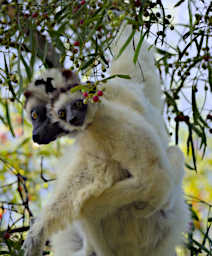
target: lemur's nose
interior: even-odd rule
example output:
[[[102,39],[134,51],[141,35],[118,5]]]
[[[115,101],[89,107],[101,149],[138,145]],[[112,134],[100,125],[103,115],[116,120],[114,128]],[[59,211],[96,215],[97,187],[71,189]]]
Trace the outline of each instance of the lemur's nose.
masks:
[[[78,125],[79,121],[77,117],[72,117],[69,121],[70,124],[73,125]]]
[[[32,138],[35,143],[38,143],[39,142],[39,138],[40,138],[39,134],[33,134]]]

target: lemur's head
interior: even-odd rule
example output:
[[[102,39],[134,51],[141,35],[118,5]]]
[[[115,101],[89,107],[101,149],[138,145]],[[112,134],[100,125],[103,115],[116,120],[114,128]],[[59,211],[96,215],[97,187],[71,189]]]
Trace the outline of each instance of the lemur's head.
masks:
[[[33,141],[39,144],[47,144],[64,135],[70,132],[64,128],[58,120],[52,118],[50,114],[50,110],[52,103],[58,98],[60,98],[60,93],[65,91],[68,93],[69,89],[79,84],[80,80],[76,74],[69,70],[50,69],[41,74],[41,76],[33,81],[26,90],[24,94],[26,98],[26,102],[25,107],[28,117],[31,122],[33,126],[33,136],[32,134]]]
[[[93,120],[97,107],[98,104],[94,104],[89,102],[85,104],[83,100],[83,96],[81,92],[77,91],[73,93],[64,90],[63,92],[62,90],[58,96],[59,97],[55,97],[51,105],[49,110],[50,110],[51,117],[55,122],[59,122],[60,126],[64,128],[65,130],[69,132],[70,135],[75,135],[79,132],[85,129]]]

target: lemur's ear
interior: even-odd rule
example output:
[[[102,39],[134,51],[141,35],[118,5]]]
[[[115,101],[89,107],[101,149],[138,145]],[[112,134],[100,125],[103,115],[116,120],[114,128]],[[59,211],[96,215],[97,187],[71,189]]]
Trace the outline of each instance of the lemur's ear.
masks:
[[[30,90],[26,90],[24,93],[24,95],[27,99],[32,96],[32,92]]]
[[[70,70],[68,69],[63,69],[62,72],[63,78],[64,76],[66,80],[67,80],[71,79],[74,73]]]
[[[80,83],[80,79],[77,73],[74,72],[68,69],[63,69],[61,72],[66,81],[66,85],[64,87],[60,88],[60,92],[64,93],[71,89],[72,88],[79,85]]]
[[[26,90],[24,93],[24,95],[26,99],[24,104],[24,108],[26,108],[27,103],[29,99],[29,98],[33,96],[33,92],[29,90]]]

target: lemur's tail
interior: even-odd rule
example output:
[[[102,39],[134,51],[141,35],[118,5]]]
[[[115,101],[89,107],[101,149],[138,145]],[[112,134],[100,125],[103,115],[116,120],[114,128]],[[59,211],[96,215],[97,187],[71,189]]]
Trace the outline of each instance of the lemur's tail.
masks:
[[[151,104],[157,108],[162,109],[161,90],[161,85],[159,77],[156,68],[154,64],[153,50],[149,48],[148,42],[143,41],[139,54],[136,65],[133,63],[133,59],[136,47],[139,41],[140,37],[140,33],[138,32],[134,35],[134,39],[129,43],[127,47],[118,59],[115,58],[118,54],[121,48],[124,44],[132,32],[132,28],[130,26],[126,26],[125,28],[121,30],[119,35],[115,41],[112,45],[112,52],[114,56],[111,65],[111,74],[126,74],[130,76],[132,80],[138,83],[142,84],[143,88],[144,95],[148,98]]]

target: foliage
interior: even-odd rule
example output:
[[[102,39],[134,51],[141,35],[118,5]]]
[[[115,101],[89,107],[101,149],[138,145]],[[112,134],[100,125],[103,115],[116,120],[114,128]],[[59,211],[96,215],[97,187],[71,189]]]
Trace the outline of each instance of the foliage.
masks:
[[[0,14],[0,38],[2,62],[0,69],[0,123],[0,141],[3,146],[0,150],[0,179],[3,185],[0,186],[0,222],[2,242],[0,239],[0,255],[21,256],[20,245],[23,239],[23,234],[29,227],[29,216],[38,209],[40,195],[46,192],[40,188],[49,184],[45,177],[52,179],[54,175],[50,172],[52,160],[60,154],[60,142],[43,147],[37,147],[31,144],[30,133],[30,126],[24,118],[22,96],[25,87],[38,69],[50,67],[66,67],[78,71],[87,81],[87,86],[76,88],[91,93],[91,98],[97,94],[98,90],[92,96],[90,84],[91,79],[95,87],[114,77],[109,77],[107,72],[109,67],[111,54],[110,47],[121,26],[125,21],[133,27],[132,33],[119,51],[120,56],[128,44],[133,38],[135,31],[140,31],[140,41],[135,48],[134,63],[139,62],[138,55],[143,39],[148,38],[157,49],[158,53],[157,65],[162,79],[166,81],[163,87],[166,103],[164,112],[170,133],[174,131],[175,142],[178,143],[182,139],[186,138],[186,145],[189,156],[187,163],[187,168],[198,170],[197,179],[201,173],[202,167],[199,154],[205,155],[208,141],[206,136],[212,131],[208,123],[212,120],[212,113],[205,106],[212,89],[212,73],[210,48],[212,20],[211,16],[212,4],[206,1],[182,0],[175,2],[175,10],[182,8],[186,9],[188,16],[188,22],[176,23],[174,15],[169,14],[162,0],[131,0],[127,1],[113,0],[70,0],[62,1],[50,0],[46,1],[0,0],[1,7]],[[193,225],[190,233],[188,246],[190,251],[190,255],[212,255],[210,233],[211,220],[208,216],[206,229]],[[197,217],[201,211],[191,200],[194,223],[204,223]],[[191,178],[187,178],[186,188],[190,187],[195,188],[197,184]],[[178,34],[179,41],[173,44],[169,43],[169,37]],[[199,198],[203,206],[205,200],[210,201],[191,191],[192,195]],[[180,130],[186,127],[187,134],[181,137]],[[186,110],[181,103],[184,98],[188,102]],[[204,99],[202,105],[198,102],[202,94]],[[212,202],[207,202],[210,210]],[[199,233],[204,238],[198,239]],[[116,74],[124,78],[122,74]],[[202,187],[196,190],[201,191]],[[31,203],[36,200],[36,204]]]
[[[191,255],[211,255],[211,249],[212,241],[211,236],[212,232],[211,225],[212,220],[211,216],[212,198],[212,193],[211,166],[212,162],[209,154],[207,153],[203,162],[202,159],[201,152],[197,150],[197,162],[199,163],[198,174],[194,172],[188,171],[185,178],[184,183],[184,187],[188,202],[190,206],[193,219],[193,223],[190,224],[190,229],[188,235],[188,248],[190,249]],[[211,152],[212,148],[211,137],[209,140],[209,151]],[[192,162],[192,153],[187,158],[188,163]],[[186,146],[182,149],[186,154]]]

